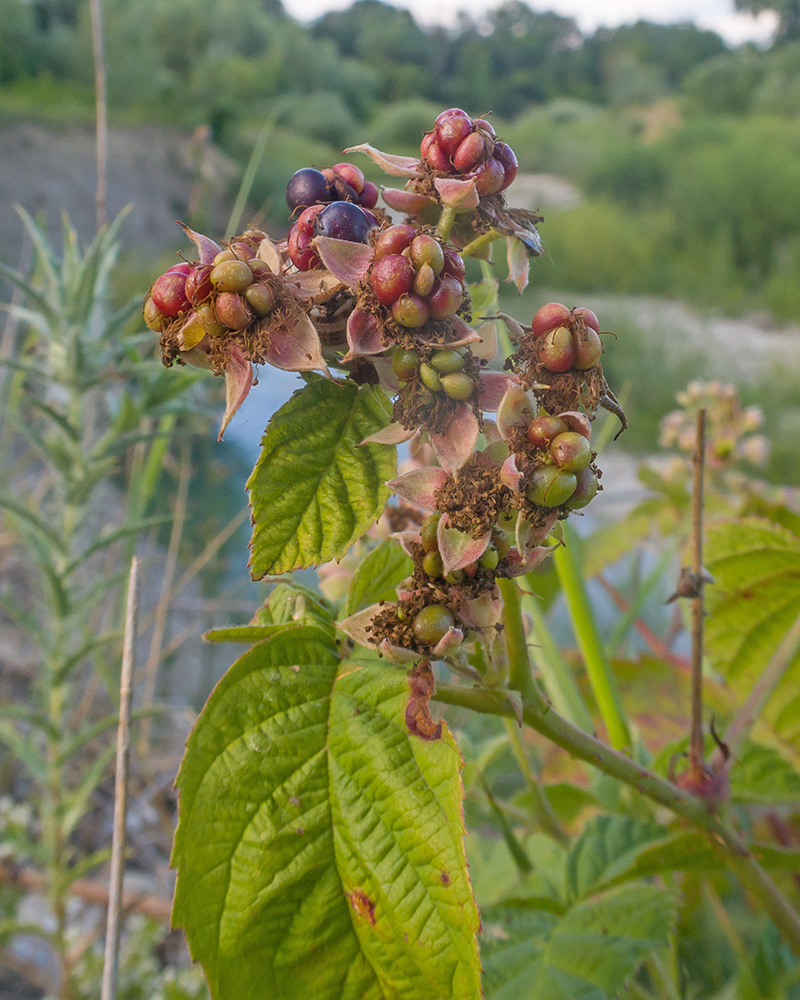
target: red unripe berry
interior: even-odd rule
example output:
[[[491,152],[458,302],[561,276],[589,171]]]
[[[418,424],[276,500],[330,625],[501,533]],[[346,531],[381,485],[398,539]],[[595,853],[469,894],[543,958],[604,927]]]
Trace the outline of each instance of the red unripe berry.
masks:
[[[476,130],[466,137],[459,145],[453,157],[453,164],[458,172],[467,172],[472,170],[486,157],[486,143],[483,135]]]
[[[599,322],[595,313],[590,309],[583,307],[579,307],[572,310],[572,315],[581,318],[586,326],[599,333]]]
[[[527,433],[528,441],[536,448],[542,450],[548,450],[554,438],[568,430],[567,424],[558,417],[545,415],[535,418],[529,426]]]
[[[587,467],[575,473],[577,482],[576,488],[574,492],[566,502],[565,506],[570,510],[581,509],[588,505],[594,497],[598,491],[598,482],[597,477],[594,471],[591,467]]]
[[[497,134],[489,121],[485,119],[475,119],[474,122],[475,127],[485,131],[489,136],[493,137]]]
[[[229,292],[221,292],[216,298],[214,304],[217,317],[224,326],[231,330],[242,330],[248,327],[254,320],[254,316],[243,297],[235,293]]]
[[[255,249],[248,243],[240,241],[236,241],[229,245],[232,252],[234,252],[239,259],[243,261],[248,261],[255,256]]]
[[[550,449],[550,454],[555,464],[560,468],[568,472],[577,472],[589,466],[592,456],[592,449],[588,440],[579,433],[568,431],[557,436],[552,442]]]
[[[436,141],[442,150],[450,156],[454,154],[462,141],[474,130],[470,119],[457,115],[452,115],[442,119],[435,129]]]
[[[497,193],[502,189],[505,177],[505,173],[502,164],[495,157],[489,157],[478,171],[476,178],[476,189],[480,195],[489,195]]]
[[[425,153],[425,158],[433,169],[443,172],[452,172],[452,166],[447,153],[440,147],[435,140],[429,144]]]
[[[299,270],[306,271],[315,267],[321,262],[315,250],[311,245],[312,233],[305,230],[300,230],[295,223],[290,229],[288,239],[288,251],[290,259]]]
[[[360,192],[359,201],[362,208],[370,209],[376,206],[379,196],[379,189],[372,181],[365,181],[362,191]]]
[[[354,189],[356,193],[360,195],[364,189],[365,179],[363,173],[356,165],[344,162],[337,164],[332,168],[337,176]]]
[[[186,262],[182,262],[169,267],[165,273],[176,273],[188,275],[192,269],[192,265]]]
[[[571,312],[567,307],[559,303],[548,303],[539,309],[533,317],[531,325],[533,336],[537,337],[560,326],[564,326],[571,317]]]
[[[183,272],[167,272],[157,278],[151,287],[150,292],[153,301],[159,310],[166,316],[172,318],[191,307],[185,292],[186,276]]]
[[[428,320],[430,312],[426,301],[411,293],[405,293],[392,304],[392,316],[397,323],[408,328],[417,328],[423,326]]]
[[[463,109],[457,108],[449,108],[439,114],[436,119],[434,125],[437,126],[446,118],[453,116],[460,116],[469,119],[469,117]]]
[[[212,268],[208,265],[198,265],[191,270],[186,279],[185,292],[190,302],[196,305],[208,298],[212,291],[213,286],[210,279],[210,275]]]
[[[381,232],[374,244],[374,254],[376,259],[392,254],[399,254],[408,247],[417,235],[416,227],[402,224],[389,227]]]
[[[415,271],[406,257],[397,254],[393,254],[382,257],[374,262],[370,270],[369,280],[371,288],[380,302],[385,305],[390,306],[403,294],[410,291],[415,277]]]
[[[267,263],[257,258],[253,258],[247,262],[256,280],[257,279],[273,272]]]
[[[572,366],[578,370],[587,370],[598,364],[603,352],[603,346],[598,333],[591,327],[587,325],[584,329],[575,331],[574,336],[575,357]]]
[[[310,234],[314,234],[314,221],[316,217],[327,205],[321,204],[317,204],[307,208],[299,215],[295,224],[300,231],[308,232]]]
[[[506,189],[514,180],[518,171],[518,160],[513,150],[504,142],[500,141],[495,144],[494,156],[502,164],[504,171],[504,182],[500,189],[502,191]]]
[[[461,282],[465,278],[466,270],[463,259],[459,253],[453,249],[449,248],[444,248],[444,261],[443,274],[453,276]]]
[[[441,279],[435,283],[433,289],[427,299],[431,318],[438,320],[450,318],[456,313],[464,297],[464,291],[461,282],[456,278],[450,275],[442,275]]]
[[[536,357],[537,362],[551,372],[560,373],[572,368],[575,355],[574,340],[571,330],[564,327],[559,327],[546,333],[536,341],[537,352]]]

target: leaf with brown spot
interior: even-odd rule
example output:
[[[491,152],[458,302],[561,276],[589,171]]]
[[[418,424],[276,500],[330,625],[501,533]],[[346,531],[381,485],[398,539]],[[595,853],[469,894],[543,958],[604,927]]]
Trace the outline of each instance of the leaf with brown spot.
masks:
[[[441,738],[442,730],[442,722],[435,723],[429,711],[429,701],[435,690],[434,678],[428,661],[421,661],[408,675],[408,681],[410,689],[410,694],[405,714],[406,724],[410,733],[426,740],[437,740]]]

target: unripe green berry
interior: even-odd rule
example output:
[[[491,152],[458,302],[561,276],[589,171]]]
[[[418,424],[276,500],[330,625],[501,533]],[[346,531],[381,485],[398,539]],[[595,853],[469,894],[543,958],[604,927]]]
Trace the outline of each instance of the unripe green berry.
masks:
[[[432,578],[437,578],[442,576],[443,572],[443,561],[440,553],[436,550],[432,550],[427,552],[423,560],[422,567],[425,573]]]
[[[440,380],[442,388],[449,397],[461,401],[469,399],[473,394],[475,386],[474,380],[468,375],[462,372],[456,372],[442,375]]]
[[[243,291],[254,283],[254,274],[246,262],[239,260],[231,260],[222,262],[214,267],[210,274],[210,279],[217,291],[238,293]]]
[[[412,290],[416,295],[425,298],[431,293],[436,279],[436,276],[432,268],[429,264],[424,264],[418,271],[413,279]]]
[[[436,277],[442,272],[444,265],[444,253],[442,247],[434,237],[426,234],[420,234],[414,238],[410,245],[410,258],[415,268],[419,270],[424,265],[430,265]]]
[[[494,548],[490,546],[482,555],[479,560],[479,565],[483,568],[490,571],[496,569],[500,561],[498,551]]]
[[[430,364],[423,362],[420,366],[420,376],[424,385],[429,389],[434,392],[440,391],[443,386],[438,374]]]
[[[257,317],[262,318],[270,314],[276,306],[276,297],[274,292],[270,286],[264,283],[257,283],[245,288],[244,295],[249,305]]]
[[[568,472],[577,472],[585,468],[591,463],[592,453],[591,445],[586,437],[576,432],[568,431],[555,436],[550,446],[550,454],[554,463],[561,469]]]
[[[464,578],[464,572],[461,570],[455,570],[447,573],[445,577],[446,582],[452,585],[456,585],[462,582]]]
[[[556,507],[566,502],[576,489],[577,481],[575,474],[563,471],[552,465],[547,465],[536,469],[530,476],[526,491],[526,496],[532,503],[546,507]]]
[[[421,540],[424,550],[427,552],[435,551],[438,547],[438,526],[441,514],[433,514],[426,518],[421,527]]]
[[[441,605],[429,605],[417,614],[413,620],[412,627],[417,639],[424,644],[434,646],[440,641],[455,624],[454,616],[447,608]]]
[[[494,528],[491,536],[493,545],[498,554],[499,561],[503,559],[508,555],[511,548],[511,539],[506,533],[500,529]]]
[[[412,379],[419,365],[419,357],[412,351],[397,349],[392,357],[392,366],[395,373],[400,379],[407,380]]]
[[[391,306],[392,318],[400,325],[409,328],[417,328],[422,326],[429,320],[430,310],[426,302],[418,296],[411,293],[403,293]]]
[[[443,374],[455,373],[460,371],[464,368],[465,361],[464,357],[454,350],[443,350],[435,353],[430,360],[430,364],[438,371]]]

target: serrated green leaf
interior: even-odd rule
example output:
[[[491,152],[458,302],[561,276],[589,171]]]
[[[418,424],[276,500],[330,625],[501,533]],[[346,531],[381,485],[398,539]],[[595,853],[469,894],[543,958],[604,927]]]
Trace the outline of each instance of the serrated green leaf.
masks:
[[[283,627],[298,624],[315,626],[325,632],[332,638],[335,633],[333,605],[325,598],[309,588],[294,582],[280,582],[274,586],[265,603],[256,613],[251,623],[252,627],[275,626]],[[216,638],[211,641],[227,641],[221,638]],[[258,638],[268,637],[266,633]]]
[[[396,449],[392,446],[371,444],[361,446],[364,439],[385,427],[390,419],[389,402],[380,388],[342,384],[320,378],[304,386],[272,417],[262,440],[262,453],[248,482],[254,527],[251,542],[251,575],[255,580],[341,557],[380,515],[390,494],[385,482],[395,477]]]
[[[800,808],[800,776],[790,762],[780,755],[775,749],[749,741],[745,745],[732,767],[730,777],[732,801],[745,804],[764,804],[775,805],[785,803]]]
[[[667,831],[655,824],[621,816],[598,816],[589,821],[570,850],[566,860],[565,879],[568,896],[574,899],[585,898],[605,886],[619,880],[634,864],[639,853],[655,841],[663,839]]]
[[[758,519],[746,519],[741,521],[712,525],[706,534],[706,564],[716,582],[706,590],[708,618],[706,629],[706,650],[714,666],[724,674],[737,696],[744,700],[800,612],[800,538],[776,524]],[[766,708],[765,715],[779,736],[789,741],[800,741],[800,657],[797,653]]]
[[[395,600],[397,586],[413,572],[413,562],[404,551],[396,539],[387,539],[367,555],[356,570],[349,589],[346,606],[346,614],[351,615],[361,608],[382,600]]]
[[[665,889],[636,882],[602,894],[574,906],[561,918],[537,909],[514,906],[498,907],[483,914],[485,942],[482,949],[487,1000],[608,1000],[623,987],[652,949],[665,946],[676,917],[676,904],[673,895]]]
[[[316,628],[298,628],[261,642],[236,662],[214,691],[191,736],[179,776],[180,816],[173,857],[178,873],[173,923],[185,927],[193,955],[203,963],[215,1000],[401,1000],[478,1000],[480,989],[476,938],[478,918],[465,869],[458,751],[448,732],[429,742],[410,735],[404,719],[410,692],[405,672],[374,661],[341,662],[331,641]]]

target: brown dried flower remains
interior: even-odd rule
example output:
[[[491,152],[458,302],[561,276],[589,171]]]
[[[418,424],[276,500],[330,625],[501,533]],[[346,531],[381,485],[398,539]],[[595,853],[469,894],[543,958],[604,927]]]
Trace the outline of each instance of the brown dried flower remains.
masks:
[[[511,492],[500,480],[500,469],[494,465],[471,462],[447,479],[435,493],[436,510],[448,514],[450,525],[479,538],[496,525],[500,517],[511,510]]]

